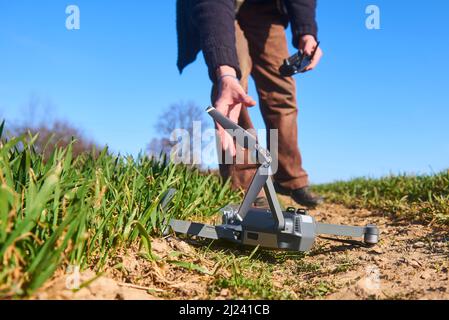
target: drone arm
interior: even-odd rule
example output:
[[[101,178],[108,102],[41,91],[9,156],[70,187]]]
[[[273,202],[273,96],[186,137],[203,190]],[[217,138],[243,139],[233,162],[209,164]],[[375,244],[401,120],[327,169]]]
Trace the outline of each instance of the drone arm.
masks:
[[[249,146],[253,146],[257,145],[257,139],[247,131],[235,123],[218,111],[213,107],[210,107],[206,110],[211,117],[226,130],[236,130],[240,131],[245,134],[245,135],[247,142],[247,143],[241,147],[248,148]]]
[[[365,228],[363,227],[355,227],[351,226],[339,225],[320,223],[316,223],[316,233],[318,234],[322,234],[338,236],[359,237],[363,237],[363,236],[365,232]]]
[[[213,107],[208,107],[206,110],[211,117],[226,130],[234,130],[242,133],[245,139],[237,139],[237,143],[239,143],[242,147],[251,151],[255,151],[259,160],[259,163],[271,163],[272,159],[268,151],[260,146],[257,141],[257,138],[222,114]]]
[[[321,235],[325,234],[326,235],[340,236],[353,237],[363,237],[366,244],[377,244],[379,240],[379,232],[378,228],[374,225],[368,225],[364,227],[349,226],[343,225],[339,225],[320,223],[316,223],[316,234]]]

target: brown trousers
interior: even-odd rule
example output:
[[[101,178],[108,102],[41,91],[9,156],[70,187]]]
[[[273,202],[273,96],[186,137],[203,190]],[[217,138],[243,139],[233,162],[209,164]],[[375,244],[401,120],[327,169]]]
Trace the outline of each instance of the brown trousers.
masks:
[[[240,9],[236,23],[236,44],[240,67],[242,72],[241,85],[248,92],[248,81],[250,74],[255,82],[259,99],[260,108],[268,133],[270,129],[278,129],[278,169],[274,176],[275,181],[285,188],[292,189],[302,188],[308,185],[308,175],[302,167],[302,160],[297,141],[297,118],[298,112],[296,98],[296,85],[293,78],[284,78],[280,76],[278,69],[289,55],[283,18],[275,5],[271,2],[266,4],[255,4],[245,3]],[[241,188],[246,189],[251,182],[256,166],[246,162],[238,165],[220,164],[220,172],[224,179],[231,178],[233,189]],[[243,107],[239,117],[239,125],[246,129],[254,129],[247,109]],[[216,93],[215,87],[211,98],[215,101]],[[246,160],[249,155],[245,155]]]

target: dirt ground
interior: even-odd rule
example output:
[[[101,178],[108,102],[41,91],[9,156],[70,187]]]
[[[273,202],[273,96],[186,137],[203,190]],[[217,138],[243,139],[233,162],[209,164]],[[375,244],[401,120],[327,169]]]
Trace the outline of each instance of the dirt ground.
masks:
[[[318,221],[357,225],[376,224],[381,232],[379,245],[370,248],[354,243],[344,243],[319,238],[313,250],[306,254],[301,260],[287,258],[284,262],[275,264],[272,273],[273,284],[279,290],[285,290],[292,293],[293,298],[304,299],[449,299],[449,259],[448,230],[439,230],[419,224],[414,224],[407,221],[395,221],[390,217],[372,213],[366,210],[350,209],[339,205],[325,204],[310,212]],[[81,273],[80,283],[89,282],[76,292],[67,289],[67,275],[59,273],[41,290],[36,294],[35,299],[123,299],[128,300],[176,298],[185,299],[210,299],[208,289],[214,276],[177,267],[170,264],[162,264],[137,257],[138,248],[120,252],[117,258],[109,263],[112,267],[104,274],[98,277],[91,271]],[[154,240],[153,249],[158,256],[180,261],[187,258],[208,270],[218,269],[216,263],[197,253],[199,249],[196,243],[189,243],[173,238]],[[229,292],[225,289],[215,298],[222,299],[229,298]],[[283,197],[282,202],[287,206],[292,204],[290,198]],[[170,256],[174,251],[183,253],[180,257]]]
[[[323,274],[315,273],[303,276],[303,280],[324,280],[334,284],[337,289],[324,298],[329,299],[366,299],[370,298],[387,299],[449,299],[449,248],[448,244],[449,234],[447,230],[436,230],[430,227],[419,224],[413,224],[407,221],[394,221],[389,217],[377,215],[367,210],[350,209],[337,205],[324,205],[310,213],[319,221],[333,223],[364,225],[368,223],[376,224],[381,232],[379,244],[371,248],[318,239],[315,249],[305,259],[313,263],[321,264],[324,270],[331,270]],[[341,267],[335,271],[335,264],[339,261],[347,261],[348,268]]]

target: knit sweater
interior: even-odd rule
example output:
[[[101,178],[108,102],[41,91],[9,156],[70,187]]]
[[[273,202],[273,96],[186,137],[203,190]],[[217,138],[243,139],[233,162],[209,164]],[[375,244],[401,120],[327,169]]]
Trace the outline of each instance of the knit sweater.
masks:
[[[199,51],[202,50],[209,70],[209,75],[212,81],[215,81],[215,71],[219,66],[226,65],[233,67],[237,72],[237,76],[241,76],[235,44],[235,23],[236,15],[235,0],[177,0],[177,9],[178,47],[179,52],[178,59],[178,67],[181,72],[189,64],[194,61]],[[298,48],[300,37],[304,35],[312,35],[317,38],[317,24],[315,20],[316,10],[316,0],[283,0],[293,34],[293,45]],[[245,0],[247,1],[258,2],[275,1],[277,0]]]

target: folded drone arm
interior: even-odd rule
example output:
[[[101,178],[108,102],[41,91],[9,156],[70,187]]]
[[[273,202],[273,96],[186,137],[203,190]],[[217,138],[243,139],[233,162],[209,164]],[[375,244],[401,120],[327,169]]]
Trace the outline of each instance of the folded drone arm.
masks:
[[[236,130],[240,131],[245,134],[247,138],[248,145],[245,145],[241,146],[248,149],[249,145],[256,145],[257,143],[257,139],[247,131],[235,123],[218,111],[213,107],[208,107],[206,111],[207,111],[212,118],[225,129],[228,130]]]
[[[257,141],[257,138],[237,124],[235,123],[218,111],[213,107],[208,107],[206,110],[211,117],[226,130],[233,130],[242,133],[244,139],[236,139],[237,141],[242,147],[251,151],[256,151],[261,164],[266,163],[270,164],[272,160],[269,152],[260,146]]]

